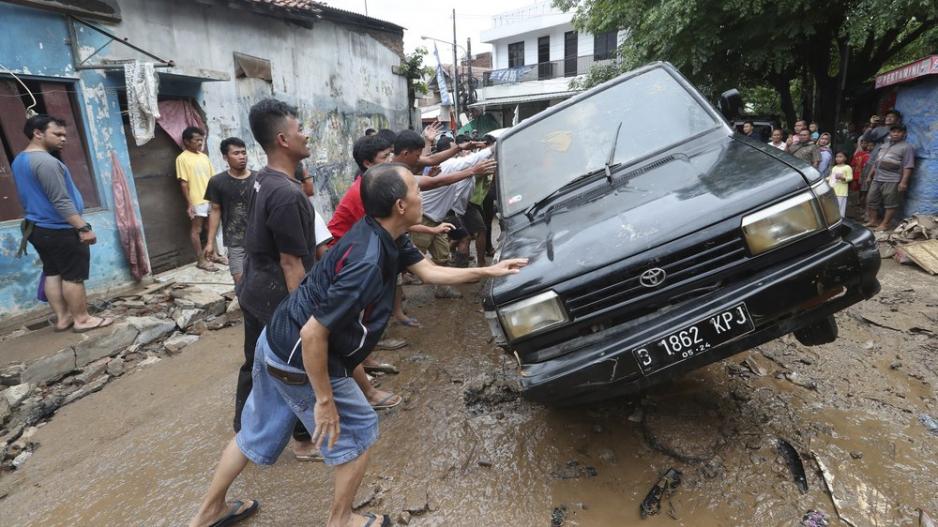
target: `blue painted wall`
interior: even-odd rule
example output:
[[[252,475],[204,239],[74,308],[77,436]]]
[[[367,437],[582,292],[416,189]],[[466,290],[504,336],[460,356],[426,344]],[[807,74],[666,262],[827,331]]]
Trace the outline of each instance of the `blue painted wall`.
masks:
[[[938,214],[938,76],[928,78],[901,86],[898,90],[895,107],[903,113],[903,120],[908,129],[908,141],[916,148],[916,166],[908,192],[905,210],[907,215],[919,213],[924,214]]]
[[[0,3],[0,19],[4,28],[0,33],[0,64],[19,75],[73,82],[86,134],[87,149],[101,202],[101,208],[82,215],[94,226],[98,241],[91,249],[91,272],[87,287],[91,293],[124,286],[133,283],[117,233],[113,207],[111,150],[115,152],[124,172],[139,223],[140,216],[117,94],[123,82],[123,75],[105,75],[102,70],[75,70],[68,41],[69,36],[65,17],[44,11]],[[19,225],[17,221],[0,222],[0,320],[33,310],[44,309],[44,305],[35,299],[42,264],[31,246],[27,257],[16,259],[15,254],[20,238]],[[79,46],[96,48],[106,42],[106,37],[90,30],[79,30]]]

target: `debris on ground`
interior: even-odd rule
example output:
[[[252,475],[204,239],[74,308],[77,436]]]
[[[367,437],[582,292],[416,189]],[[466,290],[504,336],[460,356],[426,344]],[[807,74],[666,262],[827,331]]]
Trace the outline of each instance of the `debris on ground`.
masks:
[[[814,510],[809,510],[803,517],[801,521],[801,527],[828,527],[830,524],[829,520],[823,512]]]
[[[764,366],[758,363],[758,361],[751,355],[742,362],[742,365],[746,366],[752,373],[760,377],[765,376],[769,373],[768,369]]]
[[[916,263],[932,274],[938,274],[938,243],[934,243],[938,238],[938,216],[920,215],[914,215],[899,223],[894,230],[875,233],[881,258],[893,258],[900,263]],[[912,249],[913,256],[908,249],[914,245],[919,247]]]
[[[566,519],[567,507],[564,505],[554,508],[551,515],[551,527],[561,527]]]
[[[476,411],[481,412],[489,408],[516,401],[520,398],[521,390],[520,383],[515,379],[503,376],[497,376],[486,373],[467,382],[464,391],[464,402],[467,407]]]
[[[817,452],[811,452],[820,470],[827,491],[831,498],[836,515],[845,523],[853,527],[864,525],[884,526],[899,524],[898,513],[892,500],[857,475],[839,452],[833,452],[828,457],[834,464],[827,464]]]
[[[934,435],[938,435],[938,419],[935,418],[926,414],[921,414],[919,418],[920,421],[930,433]]]
[[[670,505],[670,498],[681,482],[682,473],[674,468],[669,468],[654,485],[640,504],[640,516],[644,519],[649,516],[657,514],[661,509],[661,501],[666,498]]]
[[[557,467],[550,474],[556,479],[564,480],[596,477],[598,473],[597,469],[590,465],[582,465],[576,460],[571,460],[565,464]]]
[[[780,454],[785,461],[793,478],[794,481],[802,494],[808,493],[808,485],[804,466],[800,455],[790,442],[783,438],[777,438],[777,448]]]
[[[933,519],[923,510],[919,509],[919,527],[938,527]]]

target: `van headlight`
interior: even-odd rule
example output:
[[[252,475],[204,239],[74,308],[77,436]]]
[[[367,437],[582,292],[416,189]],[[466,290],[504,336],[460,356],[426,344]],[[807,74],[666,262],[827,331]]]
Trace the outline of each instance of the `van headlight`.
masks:
[[[512,340],[557,326],[565,323],[569,320],[557,294],[551,290],[537,295],[505,306],[498,309],[499,317],[508,336]]]
[[[822,218],[814,193],[809,191],[795,196],[784,201],[744,217],[742,221],[742,229],[747,243],[752,254],[756,255],[792,242],[825,228],[826,224]]]
[[[831,227],[839,223],[842,219],[836,194],[833,188],[827,183],[826,179],[822,179],[819,183],[813,186],[812,189],[818,201],[819,205],[828,227]]]

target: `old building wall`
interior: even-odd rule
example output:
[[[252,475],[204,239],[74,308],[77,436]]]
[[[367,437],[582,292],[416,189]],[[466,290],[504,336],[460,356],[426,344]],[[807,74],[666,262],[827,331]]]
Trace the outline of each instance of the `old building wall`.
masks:
[[[300,107],[302,121],[312,138],[312,155],[308,162],[316,182],[318,208],[327,219],[338,200],[351,183],[356,170],[351,156],[351,145],[368,127],[402,129],[408,126],[406,79],[393,73],[392,68],[400,63],[399,55],[363,29],[322,21],[317,22],[311,29],[280,19],[243,10],[184,1],[151,2],[144,0],[122,0],[120,4],[124,20],[113,29],[123,35],[134,35],[135,43],[164,58],[174,60],[179,71],[213,70],[231,76],[229,81],[203,82],[197,100],[206,115],[208,129],[208,152],[217,168],[224,166],[217,146],[223,138],[236,134],[248,143],[251,167],[258,168],[264,164],[263,152],[250,135],[247,112],[254,102],[270,94]],[[273,81],[268,84],[258,79],[235,79],[234,52],[270,60]]]
[[[35,9],[0,3],[0,18],[3,28],[0,32],[0,64],[11,71],[27,78],[41,78],[68,82],[69,91],[73,91],[80,109],[91,166],[101,207],[97,209],[86,209],[83,217],[93,225],[99,242],[91,248],[91,275],[87,285],[92,293],[126,285],[132,281],[120,244],[113,211],[114,201],[111,186],[111,151],[116,152],[125,172],[135,208],[137,203],[122,126],[117,91],[122,81],[93,70],[76,71],[73,66],[66,22],[63,16]],[[20,219],[0,222],[0,321],[43,306],[35,299],[42,264],[31,245],[26,257],[15,258],[20,238]],[[88,46],[102,45],[102,36],[78,32],[82,44]]]

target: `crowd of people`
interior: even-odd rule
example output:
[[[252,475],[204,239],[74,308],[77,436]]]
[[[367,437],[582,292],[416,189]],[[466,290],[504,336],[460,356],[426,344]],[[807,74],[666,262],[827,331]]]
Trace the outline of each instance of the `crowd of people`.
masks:
[[[450,286],[518,272],[525,260],[506,260],[487,266],[492,247],[487,231],[493,220],[494,138],[475,141],[461,135],[444,135],[439,124],[417,131],[369,130],[353,144],[352,157],[359,171],[327,224],[313,206],[314,184],[303,162],[310,154],[310,144],[295,107],[270,98],[251,107],[249,119],[254,141],[264,149],[268,162],[257,172],[250,170],[245,140],[229,136],[218,145],[227,168],[217,173],[205,152],[206,131],[192,126],[182,132],[183,149],[174,166],[191,227],[190,238],[199,270],[218,272],[217,262],[229,266],[243,315],[244,361],[238,373],[233,418],[234,437],[225,449],[207,494],[190,526],[230,525],[256,512],[258,500],[225,501],[228,488],[247,463],[273,464],[292,438],[292,454],[301,461],[320,461],[335,467],[335,490],[328,523],[330,527],[390,525],[387,515],[354,515],[351,504],[367,467],[368,449],[378,437],[377,412],[402,404],[402,396],[375,388],[371,375],[398,373],[397,366],[371,358],[372,350],[406,347],[406,340],[382,338],[390,321],[417,331],[422,325],[406,313],[402,281],[431,284],[438,299],[458,298],[461,294]],[[24,213],[22,254],[31,243],[43,263],[44,287],[55,316],[55,330],[82,332],[113,325],[114,319],[89,315],[84,286],[90,271],[90,247],[98,238],[83,216],[83,199],[65,164],[56,156],[67,140],[64,120],[43,114],[28,119],[24,131],[31,143],[11,164]],[[222,256],[216,236],[220,228],[228,257]],[[470,246],[475,241],[475,265],[470,267]]]
[[[856,202],[861,209],[866,226],[878,231],[888,230],[894,225],[896,212],[902,207],[914,167],[915,148],[906,141],[907,131],[899,111],[890,109],[883,117],[874,114],[849,148],[835,150],[832,144],[832,135],[827,132],[820,132],[816,122],[796,121],[791,134],[779,128],[773,129],[768,145],[787,152],[816,168],[834,190],[839,202],[841,216],[847,217],[850,194],[856,192]],[[756,132],[753,121],[746,121],[742,127],[742,134],[761,143],[764,139]]]

